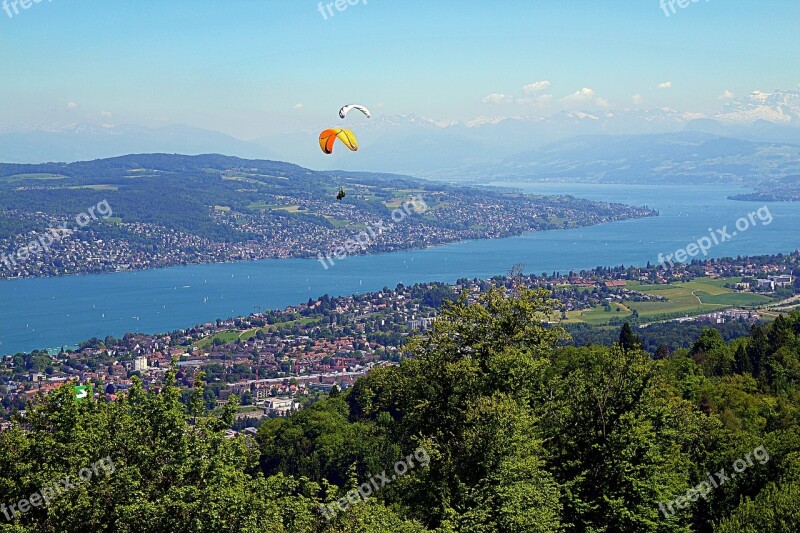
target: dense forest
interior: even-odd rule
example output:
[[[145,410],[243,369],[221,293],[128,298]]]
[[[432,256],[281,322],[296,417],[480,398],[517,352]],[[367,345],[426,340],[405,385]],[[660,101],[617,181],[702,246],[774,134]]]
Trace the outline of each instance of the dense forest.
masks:
[[[696,322],[681,322],[675,321],[657,322],[647,325],[637,331],[643,349],[657,357],[661,357],[677,349],[684,348],[689,349],[708,327],[716,329],[727,342],[748,335],[752,325],[743,319],[729,321],[724,323],[707,325]],[[611,345],[618,340],[619,328],[611,326],[601,326],[584,323],[571,323],[564,326],[570,336],[567,343],[579,346],[585,346],[594,344]],[[628,320],[633,327],[639,323],[635,320]],[[619,319],[612,319],[614,322],[619,322]]]
[[[254,435],[225,439],[236,406],[231,402],[220,416],[206,415],[201,379],[185,405],[173,376],[163,389],[145,391],[137,383],[126,396],[110,403],[76,399],[72,387],[61,387],[0,433],[0,531],[71,532],[75,531],[466,532],[647,531],[796,532],[800,526],[800,318],[798,311],[728,342],[719,331],[707,328],[691,346],[654,359],[628,324],[623,326],[614,345],[565,346],[566,331],[541,325],[557,305],[546,292],[520,288],[491,290],[473,304],[464,299],[446,303],[432,331],[407,343],[401,364],[376,370],[345,391],[334,390],[329,397],[285,419],[267,420]]]

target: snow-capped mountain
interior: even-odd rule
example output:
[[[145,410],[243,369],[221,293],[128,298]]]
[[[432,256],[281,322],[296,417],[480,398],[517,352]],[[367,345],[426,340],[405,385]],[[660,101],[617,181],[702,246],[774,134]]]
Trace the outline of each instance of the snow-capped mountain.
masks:
[[[770,92],[754,91],[744,98],[727,103],[723,110],[716,118],[720,121],[728,123],[742,123],[747,124],[759,121],[765,121],[785,125],[800,126],[800,91],[792,90]]]
[[[757,91],[725,105],[720,113],[709,116],[665,107],[654,109],[610,109],[590,111],[562,111],[546,117],[482,116],[466,121],[442,120],[412,114],[398,115],[376,115],[371,119],[356,117],[351,127],[356,131],[361,149],[355,155],[346,151],[328,157],[319,151],[316,141],[317,131],[300,131],[272,135],[252,142],[242,141],[221,133],[183,126],[173,126],[153,129],[140,126],[113,126],[76,123],[17,126],[0,131],[0,161],[17,162],[71,161],[145,152],[170,152],[190,154],[221,153],[243,157],[278,159],[317,169],[335,169],[389,172],[427,177],[458,177],[472,172],[510,164],[518,155],[523,162],[538,150],[554,143],[580,137],[663,135],[685,133],[690,138],[697,133],[756,142],[800,144],[800,91],[785,90],[768,93]]]
[[[728,138],[701,132],[683,131],[666,134],[613,136],[582,136],[556,142],[529,152],[507,157],[495,165],[462,169],[462,175],[475,178],[488,176],[542,180],[564,180],[629,183],[721,183],[743,185],[751,185],[776,177],[800,176],[800,146],[788,144],[767,143]]]

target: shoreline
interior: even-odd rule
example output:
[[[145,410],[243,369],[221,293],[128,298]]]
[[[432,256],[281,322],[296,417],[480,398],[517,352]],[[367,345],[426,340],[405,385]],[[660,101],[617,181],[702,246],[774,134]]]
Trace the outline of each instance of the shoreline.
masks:
[[[786,252],[782,252],[771,254],[752,256],[753,257],[768,257],[772,258],[781,255],[789,257],[795,254],[800,254],[800,248]],[[208,320],[205,322],[213,322],[230,320],[236,318],[250,318],[255,316],[259,313],[249,313],[232,317],[222,318],[218,317],[213,319]],[[273,311],[286,311],[286,309],[304,305],[302,301],[296,302],[282,307],[270,308],[265,308],[260,312]],[[66,343],[56,348],[44,348],[48,353],[54,350],[61,350],[62,347],[69,349],[76,347],[82,342],[88,341],[90,339],[85,339],[72,343]],[[158,332],[138,331],[128,331],[124,334],[140,334],[148,336],[159,336],[169,334],[169,331],[156,331]],[[349,293],[345,295],[328,295],[340,297],[346,296],[373,294],[379,292],[374,290],[361,293]],[[9,357],[21,353],[31,353],[18,351],[13,353],[6,353],[0,352],[0,357]],[[637,269],[646,268],[641,265],[629,264],[625,269]],[[441,283],[448,285],[454,284],[434,280],[422,282],[418,284]],[[737,259],[733,257],[724,257],[717,260],[736,261]],[[498,273],[486,278],[479,279],[490,279],[494,277],[505,276],[505,274]],[[604,267],[610,269],[614,269],[623,265],[613,265]],[[184,326],[176,330],[188,329],[195,326]],[[317,295],[317,300],[324,295]],[[531,272],[530,276],[538,276]],[[751,258],[746,256],[741,259]],[[800,296],[796,296],[792,298],[800,298]]]
[[[118,274],[153,271],[201,265],[217,265],[258,262],[263,261],[308,260],[318,261],[317,256],[313,255],[298,255],[286,257],[267,257],[255,259],[244,259],[220,261],[202,261],[168,265],[151,268],[136,268],[121,270],[90,272],[83,272],[71,274],[4,277],[0,275],[0,282],[18,280],[51,279],[99,275]],[[387,255],[395,253],[417,251],[464,243],[498,240],[523,236],[531,234],[569,230],[581,228],[589,228],[619,222],[657,217],[661,214],[656,210],[648,208],[653,214],[642,216],[623,218],[592,224],[577,224],[573,226],[540,230],[528,230],[504,236],[454,240],[445,242],[427,244],[423,246],[414,246],[388,251],[369,251],[347,254],[352,257],[383,255]],[[645,207],[630,206],[639,209],[645,209]]]

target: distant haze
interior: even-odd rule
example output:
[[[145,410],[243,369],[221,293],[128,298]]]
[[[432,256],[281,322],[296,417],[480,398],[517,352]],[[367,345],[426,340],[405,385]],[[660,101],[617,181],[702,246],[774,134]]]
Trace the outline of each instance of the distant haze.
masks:
[[[637,171],[642,179],[650,179],[652,169],[662,167],[661,162],[690,157],[696,163],[702,152],[717,165],[725,163],[716,158],[720,150],[738,158],[739,170],[758,168],[772,160],[787,173],[796,172],[797,150],[790,146],[800,144],[800,91],[787,90],[769,93],[757,92],[725,104],[719,113],[709,116],[680,112],[668,108],[635,111],[563,112],[541,119],[509,118],[447,123],[415,115],[389,116],[380,114],[372,119],[355,118],[361,148],[358,153],[342,152],[327,157],[318,150],[315,130],[277,134],[253,140],[240,140],[223,133],[184,126],[149,128],[138,126],[98,126],[84,123],[16,126],[0,132],[0,162],[78,161],[136,153],[158,152],[191,154],[218,153],[248,158],[284,160],[313,168],[406,173],[429,178],[478,180],[495,177],[582,178],[591,181],[622,177]],[[682,147],[706,146],[696,154],[687,153]],[[661,173],[665,181],[677,175],[673,172]],[[765,150],[766,144],[785,147]],[[721,136],[722,141],[703,145]],[[628,161],[635,153],[638,163]]]

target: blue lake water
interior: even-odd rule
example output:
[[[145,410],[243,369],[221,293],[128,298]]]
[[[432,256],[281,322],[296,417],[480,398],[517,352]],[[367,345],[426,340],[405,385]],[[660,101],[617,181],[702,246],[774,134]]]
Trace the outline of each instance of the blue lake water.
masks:
[[[701,187],[597,185],[552,183],[501,183],[533,193],[568,194],[589,199],[649,206],[661,212],[659,217],[619,222],[580,229],[533,233],[507,239],[472,241],[415,251],[345,258],[326,271],[317,260],[276,260],[178,267],[147,271],[99,275],[0,281],[0,354],[70,345],[92,337],[119,336],[127,332],[164,332],[228,317],[301,303],[324,294],[343,295],[426,281],[452,282],[459,278],[486,277],[507,273],[515,263],[524,263],[526,273],[575,271],[601,266],[657,264],[659,253],[669,254],[726,225],[731,234],[738,219],[766,205],[762,203],[730,201],[725,198],[745,189]],[[757,218],[755,226],[710,249],[709,257],[785,253],[800,248],[800,203],[767,203],[773,221],[767,225]]]

